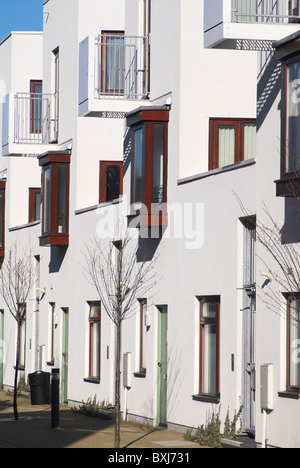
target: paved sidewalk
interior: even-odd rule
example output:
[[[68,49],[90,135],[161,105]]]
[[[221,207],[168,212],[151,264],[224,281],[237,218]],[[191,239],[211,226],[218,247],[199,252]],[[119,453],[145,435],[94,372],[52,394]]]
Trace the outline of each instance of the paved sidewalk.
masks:
[[[51,429],[51,406],[31,406],[30,398],[18,397],[19,422],[15,422],[13,417],[12,400],[5,392],[0,391],[0,448],[114,448],[114,423],[100,418],[89,417],[75,413],[68,407],[60,407],[60,423],[57,429]],[[148,448],[160,450],[178,448],[186,449],[199,448],[199,445],[184,441],[183,435],[169,431],[146,427],[127,422],[122,422],[121,433],[121,448],[135,449],[140,448]]]

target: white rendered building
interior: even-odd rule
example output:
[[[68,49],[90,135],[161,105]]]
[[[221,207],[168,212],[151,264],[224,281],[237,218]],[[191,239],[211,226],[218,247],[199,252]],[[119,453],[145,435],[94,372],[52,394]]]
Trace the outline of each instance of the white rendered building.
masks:
[[[151,245],[158,256],[154,266],[158,282],[154,290],[136,299],[136,312],[122,324],[122,354],[131,355],[130,390],[122,389],[122,411],[129,419],[152,425],[166,425],[178,431],[204,424],[210,411],[219,411],[223,423],[229,409],[230,417],[243,405],[242,432],[254,434],[257,442],[282,447],[299,447],[299,363],[286,358],[292,348],[287,336],[299,337],[299,328],[268,309],[260,289],[266,279],[258,272],[276,269],[255,236],[256,221],[265,222],[264,201],[279,224],[284,222],[286,187],[280,169],[282,108],[280,59],[296,52],[300,13],[296,2],[272,1],[240,0],[64,0],[49,0],[44,3],[44,33],[13,33],[0,44],[0,129],[2,154],[0,165],[0,198],[3,230],[1,256],[17,241],[18,249],[31,249],[36,276],[36,286],[26,304],[23,327],[21,371],[26,375],[38,370],[61,369],[61,402],[74,405],[96,395],[98,400],[114,403],[115,331],[83,269],[85,246],[95,237],[108,244],[122,240],[114,228],[117,222],[134,234],[152,233]],[[0,302],[0,338],[4,342],[0,381],[3,387],[12,387],[16,328],[4,302]],[[260,367],[267,364],[270,397],[265,405],[265,380],[261,388]],[[274,281],[265,285],[284,298],[299,291],[281,291]],[[241,200],[249,214],[245,215],[237,199]],[[287,383],[287,361],[291,372]]]

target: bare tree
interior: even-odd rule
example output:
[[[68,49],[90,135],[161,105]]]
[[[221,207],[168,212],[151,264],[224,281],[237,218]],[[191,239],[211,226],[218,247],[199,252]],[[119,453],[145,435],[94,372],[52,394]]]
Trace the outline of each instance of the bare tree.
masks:
[[[270,212],[270,211],[264,203],[262,213],[264,216],[264,221],[257,217],[253,218],[252,213],[244,205],[238,195],[235,192],[234,195],[238,201],[244,216],[248,217],[254,223],[256,239],[263,247],[263,251],[267,255],[257,256],[265,268],[267,275],[266,280],[261,290],[261,296],[267,308],[282,316],[285,312],[282,306],[281,294],[278,295],[273,289],[268,290],[265,286],[273,281],[279,286],[278,290],[291,295],[300,295],[300,247],[298,243],[293,241],[289,230],[278,224]],[[293,220],[293,227],[299,230],[300,214],[300,208],[299,199],[295,198],[292,209],[291,216]],[[269,264],[272,260],[272,266]]]
[[[136,299],[144,297],[157,283],[154,269],[155,259],[151,258],[153,252],[149,252],[147,242],[142,243],[142,246],[127,233],[121,241],[115,242],[111,242],[105,247],[102,240],[92,240],[90,245],[86,246],[85,257],[85,266],[83,267],[91,284],[95,286],[101,302],[101,306],[106,312],[108,316],[116,328],[115,384],[115,403],[116,413],[115,436],[115,447],[119,449],[120,443],[120,374],[121,352],[121,332],[122,322],[126,319],[130,318],[135,312]]]
[[[32,258],[31,251],[25,252],[20,256],[18,254],[17,242],[11,247],[10,247],[6,255],[0,270],[0,294],[3,298],[6,305],[9,311],[15,320],[17,325],[17,333],[16,356],[15,367],[14,388],[13,407],[15,420],[18,421],[19,417],[18,413],[17,402],[18,373],[20,358],[20,336],[22,317],[27,299],[34,282],[34,271],[32,267]]]

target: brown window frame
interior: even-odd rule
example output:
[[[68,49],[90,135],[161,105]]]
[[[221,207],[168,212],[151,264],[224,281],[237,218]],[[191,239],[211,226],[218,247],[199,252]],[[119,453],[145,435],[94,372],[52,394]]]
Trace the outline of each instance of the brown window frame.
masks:
[[[69,244],[69,201],[70,157],[70,153],[47,153],[39,157],[39,164],[42,168],[42,233],[40,237],[40,246],[50,246],[48,245],[65,246]],[[60,166],[66,166],[65,202],[65,214],[64,218],[65,228],[64,232],[59,232],[59,170]],[[45,184],[45,177],[48,170],[50,171],[48,200],[49,206],[46,207],[45,199],[46,195]],[[49,228],[45,229],[47,224],[49,224]]]
[[[26,359],[26,328],[26,324],[27,308],[26,303],[20,303],[17,307],[23,308],[22,313],[21,312],[19,317],[20,325],[19,323],[20,331],[20,338],[18,342],[18,368],[19,370],[23,370],[25,369]],[[23,363],[20,362],[21,350],[21,346],[23,347],[24,355],[24,363],[22,362]],[[24,334],[24,342],[22,342],[22,338],[23,336],[21,330],[22,332],[22,326],[24,326],[25,327]]]
[[[99,203],[109,202],[114,200],[108,200],[107,197],[107,168],[110,166],[120,167],[119,195],[116,199],[119,198],[123,195],[123,161],[100,161],[100,182],[99,199]]]
[[[249,119],[216,118],[215,118],[211,118],[209,122],[209,170],[213,170],[227,166],[219,166],[219,137],[218,130],[220,126],[226,125],[235,126],[235,158],[234,162],[229,165],[238,163],[244,161],[244,128],[245,124],[250,123],[256,123],[256,119],[249,118]]]
[[[131,206],[132,212],[130,218],[134,217],[137,212],[141,217],[140,226],[160,226],[167,225],[168,219],[166,203],[167,204],[168,161],[168,132],[169,112],[168,108],[152,109],[141,108],[127,116],[127,126],[131,128],[133,144],[133,151],[131,169]],[[154,199],[153,193],[154,171],[154,129],[157,124],[163,126],[163,190],[161,206],[154,211],[154,206],[159,205]],[[142,151],[143,167],[142,200],[138,201],[135,200],[135,153],[135,135],[138,130],[142,130]],[[146,208],[146,213],[140,212],[139,205]]]
[[[300,293],[295,293],[286,296],[287,304],[287,319],[286,321],[287,325],[287,329],[286,360],[286,391],[294,394],[300,396],[300,382],[298,387],[291,384],[291,329],[292,325],[291,312],[291,304],[294,300],[298,302],[298,310],[299,312],[300,305],[299,301],[300,301]],[[300,364],[298,362],[299,369],[300,373]]]
[[[36,94],[40,94],[35,92],[35,87],[38,86],[43,86],[43,81],[41,80],[31,80],[30,83],[30,133],[35,134],[40,134],[42,131],[42,113],[41,115],[36,117],[35,114],[35,104]],[[35,125],[35,121],[40,119],[40,126],[36,130]],[[42,105],[42,96],[41,98],[41,107]]]
[[[221,303],[220,296],[202,296],[198,297],[199,303],[199,318],[200,316],[199,325],[199,393],[193,396],[193,399],[201,401],[219,402],[220,398],[220,305]],[[204,385],[203,378],[204,367],[203,362],[205,356],[203,352],[204,338],[204,327],[211,324],[215,324],[216,328],[216,393],[205,393],[203,386]],[[213,303],[218,304],[216,318],[203,317],[203,305],[206,303]]]
[[[2,201],[0,197],[0,203],[3,205],[1,206],[2,212],[2,216],[0,220],[0,259],[3,260],[5,255],[5,208],[6,202],[5,204],[6,192],[6,182],[4,181],[0,181],[0,193],[2,196]]]
[[[145,315],[147,308],[147,300],[145,299],[140,299],[138,300],[139,304],[139,312],[138,316],[139,324],[139,332],[138,339],[139,346],[138,357],[138,372],[135,372],[134,375],[136,377],[146,377],[146,369],[144,360],[145,358],[144,351],[145,341],[144,341],[146,329],[145,320]]]
[[[40,218],[37,218],[36,215],[37,202],[36,198],[37,194],[41,194],[41,188],[29,188],[29,223],[34,222],[40,220]]]
[[[111,36],[116,37],[124,37],[125,39],[125,31],[113,31],[115,30],[108,31],[106,30],[101,32],[101,82],[100,87],[101,93],[106,94],[110,94],[114,95],[118,94],[123,95],[124,93],[124,89],[114,89],[112,90],[107,87],[106,72],[106,68],[107,46],[107,37]]]
[[[96,381],[100,381],[101,375],[101,303],[99,302],[89,302],[89,375],[88,379]],[[93,325],[96,325],[94,324],[99,324],[99,356],[98,371],[97,369],[98,375],[95,375],[97,376],[92,375],[92,363],[93,341]],[[91,316],[92,308],[97,306],[98,310],[98,314],[97,318]]]

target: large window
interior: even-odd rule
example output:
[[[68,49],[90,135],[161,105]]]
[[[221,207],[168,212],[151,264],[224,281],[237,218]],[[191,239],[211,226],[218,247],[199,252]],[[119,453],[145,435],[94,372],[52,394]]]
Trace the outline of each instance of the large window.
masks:
[[[209,170],[223,167],[254,158],[256,155],[256,121],[252,119],[243,120],[241,119],[236,120],[230,119],[210,119],[210,135],[209,166]]]
[[[300,61],[291,64],[287,66],[286,73],[286,121],[285,158],[283,171],[290,174],[300,170],[300,136],[299,132],[300,118],[300,101],[298,88],[300,83]]]
[[[167,196],[167,175],[168,153],[168,129],[169,111],[165,108],[151,110],[141,108],[127,116],[127,125],[131,127],[133,139],[131,198],[132,214],[139,212],[142,216],[141,225],[161,225],[167,223],[167,214],[166,210]]]
[[[200,306],[200,321],[199,344],[199,348],[200,352],[199,357],[199,395],[194,397],[218,399],[219,397],[219,326],[220,304],[220,296],[210,296],[208,297],[202,297],[198,298]]]
[[[290,392],[300,395],[300,357],[299,353],[300,345],[300,307],[299,294],[298,294],[288,296],[287,301],[287,376],[286,380],[287,382],[287,386],[286,390]]]
[[[42,235],[40,238],[40,245],[68,245],[68,233],[69,201],[69,171],[70,155],[65,153],[61,154],[47,154],[40,157],[40,164],[43,168],[42,175],[42,204],[43,208],[42,213]]]
[[[101,311],[99,302],[90,302],[89,305],[89,379],[92,379],[98,381],[100,380],[100,362],[101,350],[100,346],[101,338]]]
[[[112,201],[119,198],[123,193],[123,161],[100,161],[100,190],[99,201],[100,203]]]

